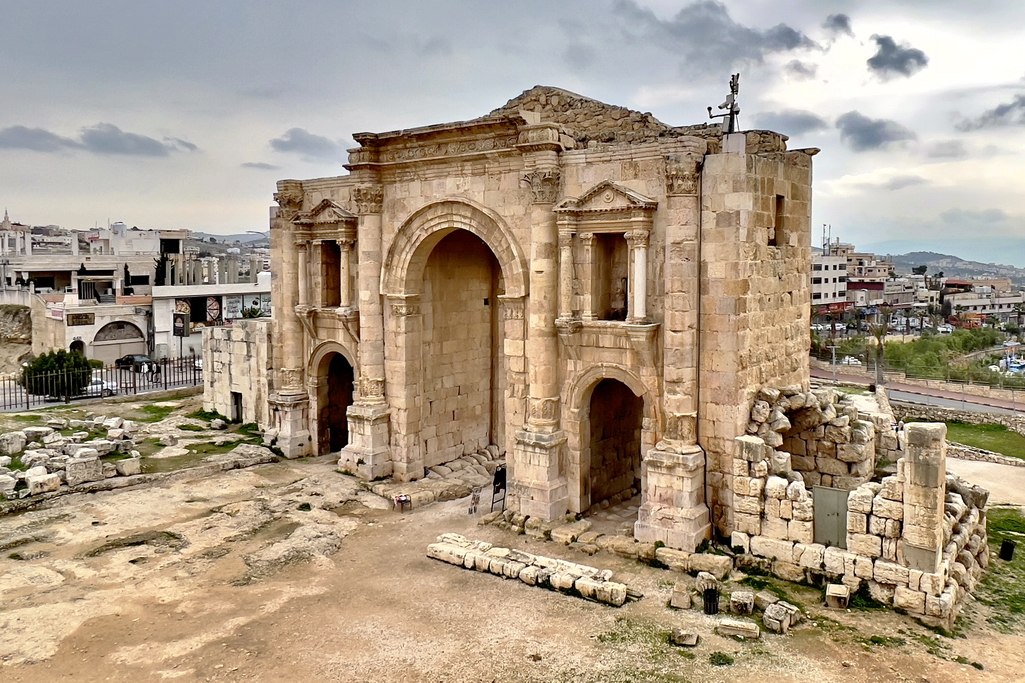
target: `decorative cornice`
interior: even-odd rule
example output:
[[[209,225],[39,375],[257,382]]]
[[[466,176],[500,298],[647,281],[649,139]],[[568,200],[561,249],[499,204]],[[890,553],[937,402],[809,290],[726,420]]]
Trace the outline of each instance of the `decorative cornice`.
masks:
[[[551,124],[542,124],[520,128],[517,141],[516,148],[524,153],[553,151],[559,152],[565,149],[564,140],[557,125]]]
[[[353,188],[352,193],[352,198],[357,206],[357,211],[360,215],[379,213],[382,211],[383,201],[383,187],[379,185],[363,185]]]
[[[666,189],[667,195],[696,195],[698,190],[702,157],[690,154],[684,155],[671,155],[666,157],[666,170],[665,175]]]
[[[559,191],[560,179],[561,175],[559,169],[549,169],[547,170],[538,170],[528,173],[523,177],[523,181],[529,185],[533,198],[533,203],[554,203]]]

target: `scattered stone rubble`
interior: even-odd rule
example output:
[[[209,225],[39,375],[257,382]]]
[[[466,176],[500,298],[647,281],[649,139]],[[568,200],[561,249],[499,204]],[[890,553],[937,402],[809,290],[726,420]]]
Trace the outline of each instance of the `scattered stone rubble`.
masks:
[[[613,581],[612,570],[600,570],[594,567],[532,554],[513,549],[496,547],[487,542],[471,540],[457,534],[447,533],[438,537],[436,542],[427,547],[427,556],[443,562],[511,579],[518,579],[528,585],[576,595],[605,604],[618,607],[626,603],[630,592],[626,584]]]
[[[725,578],[733,568],[732,557],[708,553],[691,553],[662,546],[656,543],[637,542],[631,535],[607,534],[591,531],[592,522],[586,518],[577,520],[573,514],[553,521],[544,521],[507,510],[488,513],[481,518],[479,525],[492,525],[540,540],[551,541],[565,545],[590,555],[603,551],[661,566],[677,572],[695,574],[706,571],[719,579]]]
[[[490,444],[487,448],[445,463],[428,468],[423,479],[407,482],[384,481],[371,485],[370,489],[374,493],[389,500],[394,500],[398,496],[408,496],[412,507],[417,508],[436,501],[452,500],[469,496],[475,487],[481,487],[481,504],[490,506],[494,471],[505,462],[497,446]]]
[[[102,416],[89,420],[53,418],[44,426],[32,426],[0,435],[0,495],[8,499],[21,498],[58,491],[63,484],[72,487],[118,476],[133,476],[141,473],[141,459],[133,441],[140,428],[137,423],[117,417]],[[108,438],[90,438],[90,432],[105,429]],[[15,457],[19,458],[25,470],[11,469]],[[112,461],[102,460],[103,456],[112,455],[128,456]],[[61,430],[78,430],[69,435],[62,435]]]

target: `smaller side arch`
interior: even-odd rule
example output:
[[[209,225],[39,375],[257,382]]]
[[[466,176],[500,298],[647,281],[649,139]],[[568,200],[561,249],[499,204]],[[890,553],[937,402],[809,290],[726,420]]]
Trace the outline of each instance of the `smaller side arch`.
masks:
[[[326,357],[333,353],[337,353],[342,355],[352,367],[358,382],[358,355],[338,342],[329,340],[321,343],[316,346],[311,353],[306,368],[306,378],[311,379],[317,377],[320,366]]]
[[[656,408],[652,399],[652,393],[641,378],[628,370],[616,365],[598,363],[577,375],[573,382],[567,385],[567,390],[562,398],[565,411],[573,412],[580,416],[586,417],[591,390],[603,379],[612,379],[620,381],[629,388],[637,397],[642,399],[644,406],[644,419],[652,421],[653,426],[656,415]]]

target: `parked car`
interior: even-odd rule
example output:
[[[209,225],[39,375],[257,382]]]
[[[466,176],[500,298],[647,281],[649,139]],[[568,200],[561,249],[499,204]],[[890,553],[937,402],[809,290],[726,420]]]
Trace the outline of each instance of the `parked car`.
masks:
[[[194,368],[201,371],[203,370],[203,358],[199,357],[201,358],[197,358],[194,362]]]
[[[954,327],[949,324],[942,324],[937,329],[938,334],[950,334],[954,331]]]
[[[91,381],[75,394],[70,397],[72,398],[105,397],[112,396],[118,392],[118,385],[114,382],[95,377]],[[63,400],[63,396],[51,394],[45,397],[47,401],[58,401]]]
[[[1015,347],[1020,345],[1020,342],[1013,340],[1008,340],[1004,342],[1003,341],[1003,346],[1008,347]]]
[[[115,367],[121,369],[130,369],[139,372],[145,367],[152,365],[154,361],[144,354],[128,354],[115,360]]]
[[[861,366],[862,362],[858,358],[851,356],[844,356],[840,362],[841,365],[856,366]]]

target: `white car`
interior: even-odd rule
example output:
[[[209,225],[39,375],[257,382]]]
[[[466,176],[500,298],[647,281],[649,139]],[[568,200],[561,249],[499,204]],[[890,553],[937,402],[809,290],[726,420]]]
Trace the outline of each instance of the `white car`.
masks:
[[[858,358],[851,356],[846,356],[841,359],[840,363],[841,365],[856,366],[861,366],[862,362]]]
[[[1020,342],[1012,340],[1008,340],[1004,342],[1003,341],[1003,346],[1008,347],[1015,347],[1020,345]]]
[[[937,329],[938,334],[951,334],[954,330],[954,326],[947,324],[942,324]]]

